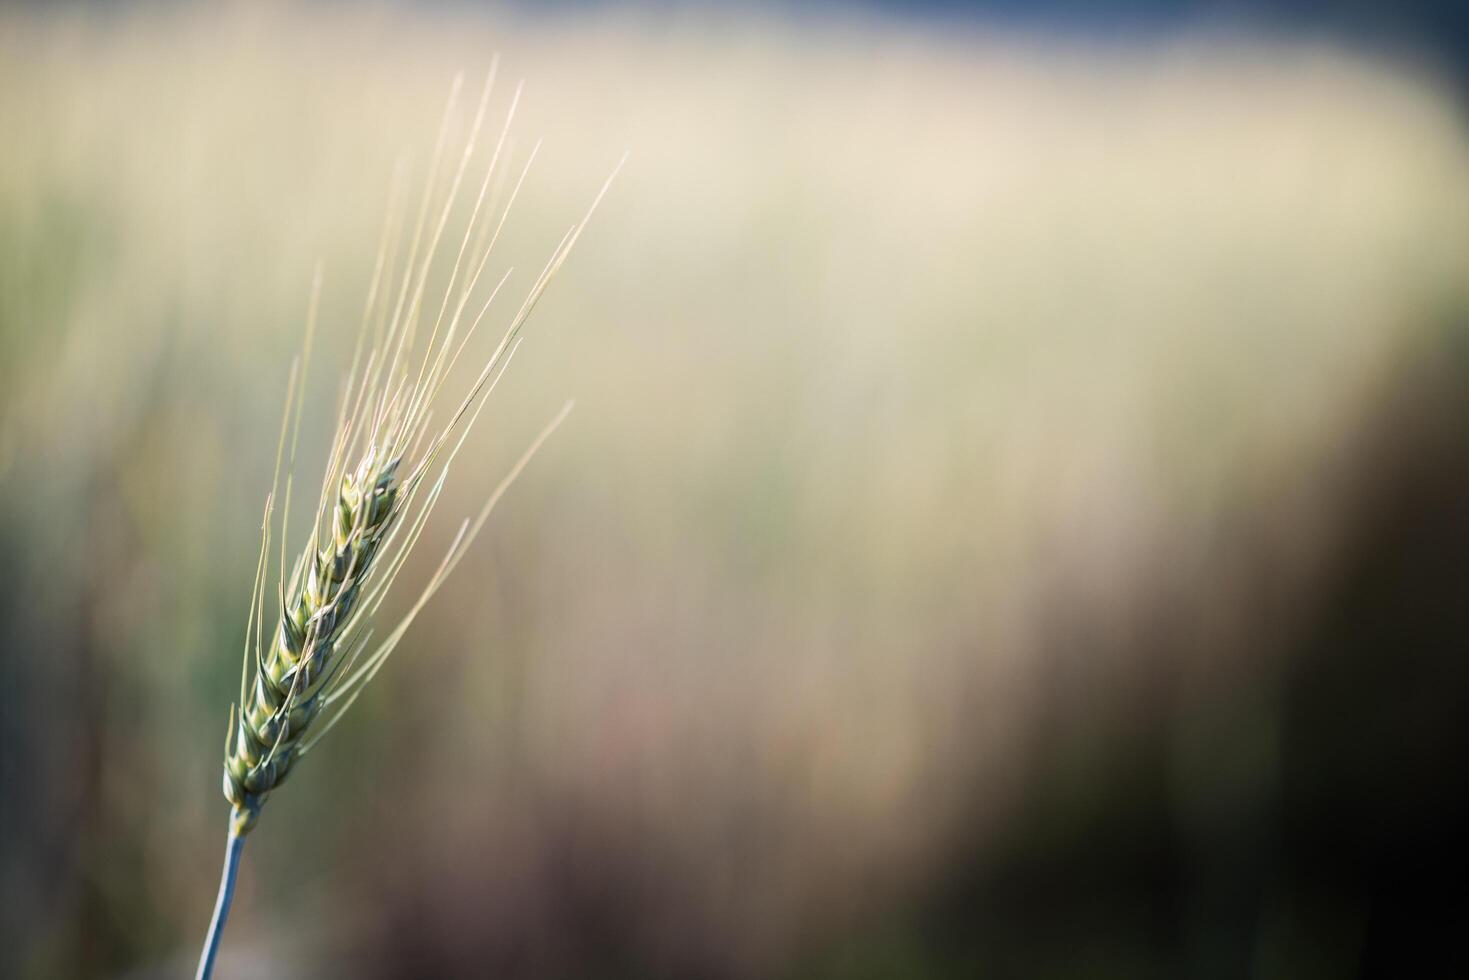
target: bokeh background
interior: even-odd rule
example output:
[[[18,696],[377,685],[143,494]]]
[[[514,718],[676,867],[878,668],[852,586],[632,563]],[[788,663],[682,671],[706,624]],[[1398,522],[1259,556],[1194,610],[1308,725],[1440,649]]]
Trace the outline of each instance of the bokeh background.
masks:
[[[8,978],[189,976],[214,895],[225,824],[219,765],[282,401],[318,259],[325,269],[322,328],[303,422],[300,485],[315,485],[397,158],[420,180],[451,77],[503,59],[492,121],[527,80],[509,151],[516,166],[544,139],[496,262],[521,290],[624,152],[630,161],[535,318],[403,580],[423,582],[456,530],[567,396],[579,404],[349,718],[272,801],[250,843],[220,966],[221,977],[1333,977],[1463,975],[1469,907],[1464,896],[1469,605],[1469,146],[1453,5],[1349,6],[1083,5],[775,7],[560,5],[555,7],[42,4],[0,10],[0,966]]]

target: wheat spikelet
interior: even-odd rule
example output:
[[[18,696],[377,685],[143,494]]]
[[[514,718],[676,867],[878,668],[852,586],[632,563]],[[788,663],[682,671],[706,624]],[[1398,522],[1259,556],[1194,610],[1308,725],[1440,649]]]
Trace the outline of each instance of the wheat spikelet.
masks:
[[[447,376],[510,276],[508,271],[487,293],[474,316],[466,315],[486,265],[536,153],[533,148],[495,221],[484,206],[520,96],[518,87],[484,174],[426,344],[416,342],[425,318],[425,286],[476,146],[495,78],[492,66],[458,164],[433,223],[429,221],[447,133],[462,82],[455,78],[400,275],[394,273],[400,222],[396,176],[353,361],[341,395],[337,427],[308,541],[287,576],[285,552],[294,461],[321,286],[320,269],[316,275],[302,356],[293,364],[276,457],[276,487],[283,456],[287,461],[277,590],[267,601],[275,489],[267,500],[237,705],[232,709],[225,751],[223,793],[231,805],[229,843],[220,894],[197,976],[209,977],[229,902],[243,838],[256,825],[265,802],[380,669],[426,602],[452,572],[507,487],[571,409],[568,402],[490,495],[474,519],[463,521],[453,543],[408,613],[375,645],[371,619],[419,538],[459,449],[518,346],[522,326],[613,180],[610,176],[581,221],[565,233],[478,375],[441,426],[433,426],[433,413]]]

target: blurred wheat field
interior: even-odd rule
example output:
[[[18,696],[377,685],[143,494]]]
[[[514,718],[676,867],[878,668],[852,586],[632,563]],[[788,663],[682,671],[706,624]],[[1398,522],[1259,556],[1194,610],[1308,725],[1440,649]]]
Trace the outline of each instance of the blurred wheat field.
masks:
[[[525,17],[240,5],[205,13],[153,7],[92,20],[68,11],[0,14],[0,541],[11,558],[1,607],[7,976],[175,975],[204,925],[223,823],[218,761],[281,404],[317,258],[326,270],[321,363],[306,417],[328,418],[352,342],[395,161],[404,154],[415,187],[454,71],[477,75],[500,51],[503,78],[527,80],[510,170],[544,138],[497,263],[523,289],[625,148],[632,160],[541,308],[410,569],[423,577],[456,529],[565,397],[580,404],[390,664],[394,693],[371,689],[255,835],[221,969],[227,976],[404,975],[578,975],[593,961],[613,975],[789,976],[826,945],[926,893],[953,851],[997,839],[1038,769],[1085,770],[1095,745],[1142,705],[1194,719],[1217,687],[1280,670],[1373,459],[1363,443],[1416,365],[1461,357],[1469,250],[1469,147],[1459,109],[1424,76],[1326,46],[1218,38],[1110,48],[1031,36],[949,34],[876,22],[622,15]],[[1193,776],[1184,751],[1174,789],[1181,824],[1207,838],[1206,804],[1271,793],[1270,753],[1242,758],[1225,786]],[[313,488],[331,424],[302,430],[303,484]]]

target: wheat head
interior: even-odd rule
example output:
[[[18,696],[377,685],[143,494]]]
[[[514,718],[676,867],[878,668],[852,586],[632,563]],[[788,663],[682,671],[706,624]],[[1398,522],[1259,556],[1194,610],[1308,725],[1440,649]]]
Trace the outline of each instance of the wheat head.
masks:
[[[426,347],[415,353],[415,335],[423,321],[425,283],[473,152],[493,83],[491,71],[466,146],[431,234],[424,235],[444,140],[443,126],[407,259],[390,313],[383,282],[395,223],[391,206],[352,368],[344,389],[336,435],[308,544],[282,581],[276,597],[276,624],[267,644],[261,642],[272,508],[269,502],[254,597],[239,703],[233,712],[224,765],[224,795],[232,806],[232,826],[241,835],[252,829],[269,794],[281,785],[297,763],[351,703],[397,645],[404,629],[456,564],[507,483],[496,490],[477,519],[466,524],[408,616],[376,648],[369,648],[371,619],[438,498],[454,454],[516,348],[523,323],[600,200],[563,238],[479,375],[442,428],[431,428],[432,411],[446,375],[506,281],[503,277],[466,328],[466,309],[525,174],[524,169],[476,262],[469,244],[477,229],[483,239],[491,228],[483,207],[519,97],[518,89],[484,178]],[[292,462],[320,286],[318,275],[299,375],[293,368],[288,405]],[[367,332],[374,323],[380,328],[361,365]],[[565,409],[532,446],[532,453],[565,415]],[[460,86],[457,79],[445,119],[446,126]],[[286,445],[287,424],[282,422],[281,447]],[[512,480],[529,454],[510,472]]]

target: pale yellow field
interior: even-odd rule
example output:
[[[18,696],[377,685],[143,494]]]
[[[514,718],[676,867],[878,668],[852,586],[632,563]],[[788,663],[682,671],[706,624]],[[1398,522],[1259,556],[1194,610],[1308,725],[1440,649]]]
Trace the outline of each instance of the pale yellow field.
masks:
[[[204,926],[224,821],[217,771],[282,399],[317,259],[325,269],[322,336],[302,434],[303,484],[318,476],[397,156],[418,188],[450,79],[462,68],[472,90],[498,50],[502,81],[490,117],[502,118],[517,79],[526,86],[509,149],[515,167],[543,140],[497,261],[517,298],[626,149],[630,162],[537,315],[412,566],[419,579],[539,426],[570,396],[579,406],[361,705],[278,797],[253,838],[222,967],[231,976],[313,976],[346,955],[387,976],[418,942],[449,975],[481,934],[514,936],[528,976],[580,961],[559,947],[581,901],[626,935],[629,962],[654,970],[782,976],[810,950],[925,892],[957,847],[983,854],[1038,771],[1088,766],[1095,737],[1161,705],[1190,704],[1224,677],[1276,670],[1352,509],[1392,395],[1465,324],[1469,226],[1469,147],[1461,117],[1425,76],[1322,46],[1208,39],[1105,49],[1029,36],[953,34],[881,23],[583,15],[531,19],[238,7],[221,12],[0,16],[0,481],[13,596],[0,621],[8,665],[5,905],[19,927],[18,976],[163,975],[191,959]],[[1269,756],[1241,763],[1243,793],[1268,782]],[[1186,772],[1177,786],[1183,822],[1198,801]]]

